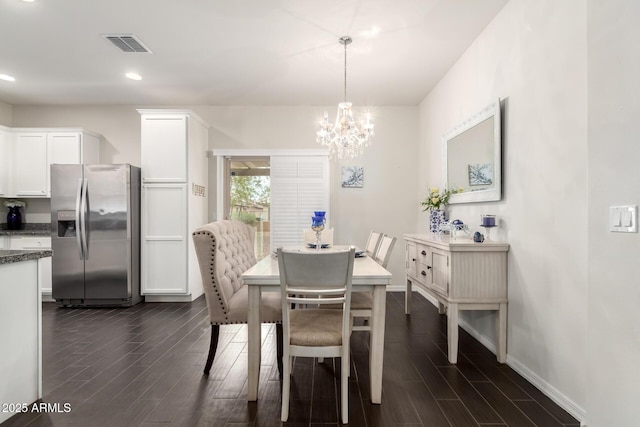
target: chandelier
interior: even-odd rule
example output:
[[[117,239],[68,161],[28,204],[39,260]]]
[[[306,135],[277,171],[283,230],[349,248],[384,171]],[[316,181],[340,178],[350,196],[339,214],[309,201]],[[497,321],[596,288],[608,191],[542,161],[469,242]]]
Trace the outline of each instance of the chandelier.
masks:
[[[329,149],[330,157],[340,159],[352,159],[358,157],[363,154],[365,148],[370,145],[371,138],[374,134],[374,126],[371,122],[370,112],[366,116],[366,121],[357,123],[353,117],[352,108],[352,103],[347,101],[347,45],[351,43],[352,39],[348,36],[344,36],[339,39],[339,43],[344,45],[344,102],[339,103],[336,119],[334,124],[330,124],[327,111],[324,113],[324,117],[317,132],[316,137],[317,142]]]

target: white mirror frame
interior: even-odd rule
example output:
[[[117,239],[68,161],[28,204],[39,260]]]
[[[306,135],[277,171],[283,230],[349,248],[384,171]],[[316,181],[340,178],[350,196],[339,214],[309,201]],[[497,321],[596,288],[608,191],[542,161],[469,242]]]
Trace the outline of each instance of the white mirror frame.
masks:
[[[449,204],[495,201],[501,200],[502,193],[501,184],[502,179],[501,160],[501,126],[500,99],[495,103],[493,103],[444,135],[442,141],[442,159],[443,181],[445,184],[445,188],[448,188],[448,147],[449,141],[459,136],[489,118],[494,117],[493,136],[493,153],[494,185],[488,189],[476,191],[469,191],[451,195],[449,200]]]

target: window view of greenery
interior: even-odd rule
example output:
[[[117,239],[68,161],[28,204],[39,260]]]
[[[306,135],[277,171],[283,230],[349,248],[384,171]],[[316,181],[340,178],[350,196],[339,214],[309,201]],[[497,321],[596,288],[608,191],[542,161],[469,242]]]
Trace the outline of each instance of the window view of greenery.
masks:
[[[256,258],[260,259],[269,254],[270,238],[270,225],[269,218],[270,196],[270,176],[238,176],[232,175],[230,182],[230,205],[231,211],[230,216],[232,220],[239,220],[254,227],[256,232],[255,237],[255,242]]]

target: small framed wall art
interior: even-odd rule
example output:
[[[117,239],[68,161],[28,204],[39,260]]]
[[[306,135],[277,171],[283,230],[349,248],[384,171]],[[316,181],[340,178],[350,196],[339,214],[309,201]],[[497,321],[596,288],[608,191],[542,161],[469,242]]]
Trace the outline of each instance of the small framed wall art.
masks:
[[[342,178],[341,180],[343,188],[362,188],[364,180],[364,168],[361,166],[342,166]]]

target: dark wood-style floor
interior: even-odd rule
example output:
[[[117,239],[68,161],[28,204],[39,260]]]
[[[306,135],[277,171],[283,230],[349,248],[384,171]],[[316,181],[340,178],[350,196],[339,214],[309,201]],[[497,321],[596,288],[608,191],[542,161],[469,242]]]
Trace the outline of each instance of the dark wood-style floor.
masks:
[[[2,426],[271,426],[280,425],[280,384],[275,359],[275,326],[263,325],[263,355],[258,402],[246,402],[247,357],[245,325],[222,327],[218,353],[210,375],[206,378],[202,373],[208,349],[210,332],[204,298],[191,303],[144,303],[128,309],[63,309],[46,302],[43,309],[43,402],[49,403],[49,412],[17,414]],[[351,426],[579,426],[579,422],[507,366],[498,364],[492,354],[461,329],[459,364],[450,366],[446,357],[446,318],[422,297],[414,293],[412,315],[404,316],[403,293],[388,293],[382,405],[372,405],[369,400],[368,361],[368,332],[354,332],[352,339],[352,374],[349,409]],[[289,426],[327,426],[339,424],[339,360],[328,359],[322,364],[299,358],[294,365]],[[70,412],[65,413],[65,404],[70,405]]]

